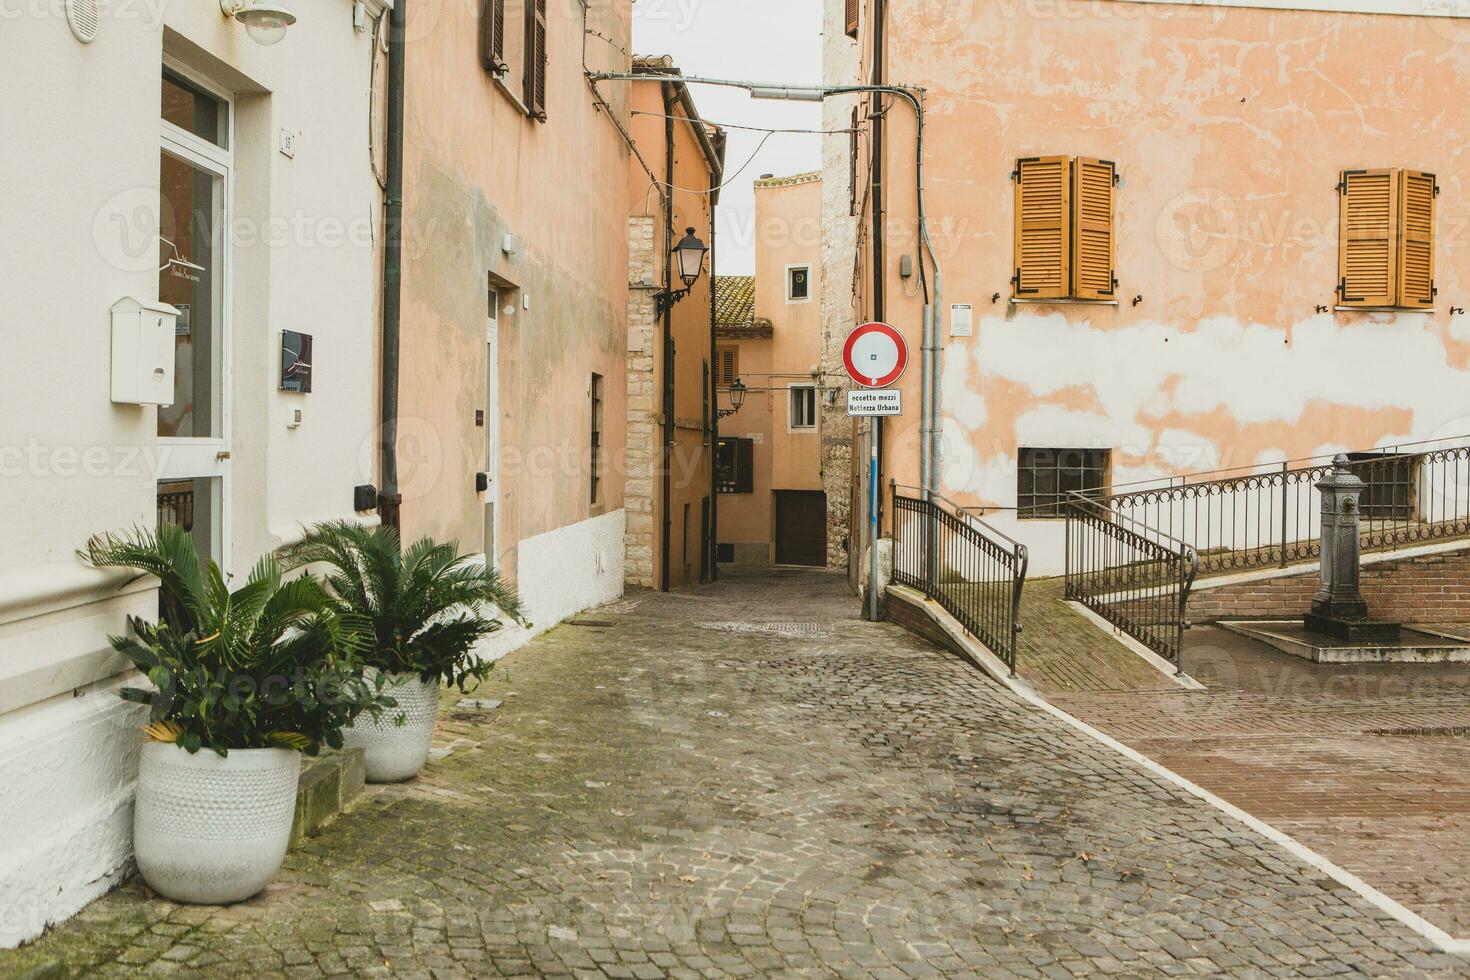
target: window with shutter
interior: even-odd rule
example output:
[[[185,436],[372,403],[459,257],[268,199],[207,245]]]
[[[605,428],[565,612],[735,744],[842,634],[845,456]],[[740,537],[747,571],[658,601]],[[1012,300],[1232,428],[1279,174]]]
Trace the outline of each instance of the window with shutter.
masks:
[[[543,122],[546,118],[547,58],[547,0],[526,0],[526,28],[523,100],[530,114]]]
[[[734,346],[719,346],[716,352],[716,367],[715,372],[717,388],[729,388],[739,376],[738,347]]]
[[[1435,216],[1437,185],[1435,175],[1413,170],[1401,171],[1399,184],[1400,214],[1400,250],[1397,273],[1399,304],[1412,309],[1432,306],[1436,294],[1434,260]]]
[[[851,125],[849,133],[850,145],[850,216],[856,216],[858,212],[858,195],[857,190],[858,178],[859,135],[858,130],[860,118],[859,109],[854,105],[851,115]]]
[[[845,33],[850,37],[854,38],[858,36],[860,13],[860,0],[846,0],[845,13]]]
[[[1112,299],[1115,293],[1114,260],[1114,191],[1116,179],[1116,168],[1112,161],[1078,157],[1073,166],[1073,197],[1075,216],[1075,228],[1072,243],[1073,297],[1080,299]]]
[[[1339,279],[1339,299],[1343,306],[1397,306],[1395,230],[1397,225],[1398,176],[1395,170],[1357,170],[1343,172],[1339,186],[1341,235]]]
[[[1069,157],[1040,157],[1020,159],[1013,175],[1015,182],[1015,292],[1018,298],[1067,298],[1070,290],[1070,232],[1071,162]]]
[[[483,0],[481,22],[481,50],[482,64],[486,70],[501,76],[509,69],[505,59],[505,0]]]

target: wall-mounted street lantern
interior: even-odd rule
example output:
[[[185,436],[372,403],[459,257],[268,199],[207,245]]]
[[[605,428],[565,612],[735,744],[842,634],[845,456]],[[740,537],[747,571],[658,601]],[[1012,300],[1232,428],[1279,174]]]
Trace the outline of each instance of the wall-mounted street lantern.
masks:
[[[220,0],[222,13],[244,24],[249,35],[256,42],[264,46],[276,44],[284,38],[288,27],[295,23],[297,17],[289,11],[266,0]]]
[[[686,296],[703,271],[704,259],[709,249],[707,245],[695,235],[693,226],[686,228],[686,234],[673,248],[673,257],[677,260],[679,276],[685,285],[685,289],[674,291],[662,291],[656,294],[657,313],[661,315]]]
[[[748,389],[738,377],[730,386],[729,393],[731,409],[717,409],[717,418],[725,418],[738,412],[742,406]]]

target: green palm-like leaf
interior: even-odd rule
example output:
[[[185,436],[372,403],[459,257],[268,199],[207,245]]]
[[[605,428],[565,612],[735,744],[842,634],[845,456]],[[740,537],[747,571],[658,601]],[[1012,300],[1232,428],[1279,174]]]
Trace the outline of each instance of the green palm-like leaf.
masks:
[[[388,673],[415,672],[427,680],[435,677],[457,684],[472,670],[481,677],[488,668],[477,665],[470,650],[475,642],[502,627],[497,613],[520,619],[520,607],[515,591],[501,579],[497,571],[477,559],[459,554],[455,545],[424,538],[404,548],[391,527],[368,528],[345,522],[331,522],[312,528],[301,544],[290,550],[281,563],[287,570],[318,564],[327,566],[326,582],[341,614],[356,616],[366,624],[374,645],[366,655],[371,664]]]
[[[157,689],[130,687],[120,692],[125,699],[149,706],[149,722],[178,728],[176,743],[186,751],[283,746],[315,754],[322,744],[339,745],[341,729],[363,710],[377,715],[394,701],[362,681],[362,652],[371,648],[370,621],[347,608],[310,576],[284,581],[280,564],[271,555],[259,560],[239,589],[231,591],[217,564],[199,560],[189,535],[166,526],[155,535],[144,531],[94,537],[80,555],[98,566],[135,568],[160,579],[160,623],[130,619],[128,635],[111,638],[114,648],[126,655]]]

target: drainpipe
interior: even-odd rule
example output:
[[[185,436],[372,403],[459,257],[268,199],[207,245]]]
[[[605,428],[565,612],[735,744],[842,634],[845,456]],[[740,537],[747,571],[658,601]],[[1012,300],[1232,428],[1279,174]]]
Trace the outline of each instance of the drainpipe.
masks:
[[[712,185],[710,201],[710,236],[709,265],[710,367],[705,383],[709,386],[706,394],[709,406],[711,433],[707,456],[710,473],[710,509],[709,538],[704,544],[708,552],[708,564],[711,582],[718,581],[717,543],[718,537],[718,493],[715,466],[719,435],[718,416],[719,411],[715,375],[717,368],[716,275],[716,212],[718,189]]]
[[[672,513],[671,488],[671,465],[675,428],[674,412],[675,356],[672,321],[673,303],[666,303],[662,324],[663,380],[662,404],[664,419],[662,438],[662,502],[660,591],[670,592],[670,544]],[[663,196],[665,226],[663,288],[665,295],[673,293],[672,257],[674,218],[673,212],[675,111],[670,82],[662,84],[665,121],[665,186],[667,191]]]
[[[405,81],[405,11],[407,0],[397,0],[389,14],[389,65],[386,99],[384,258],[382,289],[382,355],[380,385],[380,489],[379,512],[384,523],[396,528],[400,526],[401,494],[399,490],[396,445],[399,398],[403,208],[403,156]]]
[[[873,207],[873,320],[883,322],[886,314],[885,275],[886,255],[884,231],[883,159],[884,139],[881,95],[874,99],[880,110],[874,117],[870,173]],[[883,418],[874,415],[870,423],[869,512],[869,542],[870,558],[869,581],[869,620],[879,620],[879,543],[881,527],[881,478],[883,462]],[[873,53],[872,84],[883,85],[885,76],[884,54],[885,50],[884,33],[886,17],[886,0],[875,0],[873,7],[872,44]]]

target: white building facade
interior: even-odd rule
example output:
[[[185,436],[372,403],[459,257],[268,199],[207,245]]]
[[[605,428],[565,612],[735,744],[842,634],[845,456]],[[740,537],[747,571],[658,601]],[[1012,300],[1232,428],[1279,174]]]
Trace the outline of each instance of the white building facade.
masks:
[[[0,506],[0,826],[0,947],[22,943],[116,884],[130,869],[132,792],[140,711],[116,697],[125,663],[108,646],[128,615],[155,615],[157,594],[148,581],[89,570],[74,554],[91,533],[172,522],[190,528],[200,549],[235,576],[322,518],[373,518],[354,488],[375,483],[378,309],[382,198],[374,157],[382,146],[371,94],[387,63],[377,40],[384,1],[316,0],[282,36],[238,22],[210,0],[189,3],[22,4],[0,11],[0,57],[11,94],[0,103],[0,180],[9,190],[0,255],[8,285],[0,296],[6,352],[0,360]]]

